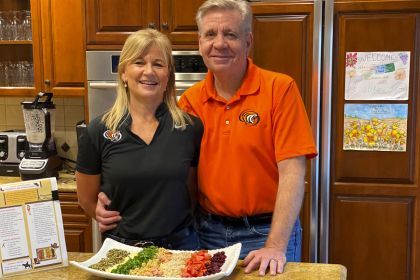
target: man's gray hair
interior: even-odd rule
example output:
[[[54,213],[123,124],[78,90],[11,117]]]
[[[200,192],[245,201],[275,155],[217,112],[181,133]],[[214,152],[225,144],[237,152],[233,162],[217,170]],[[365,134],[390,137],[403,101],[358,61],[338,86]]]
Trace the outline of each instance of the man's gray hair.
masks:
[[[197,12],[196,16],[196,20],[199,32],[201,34],[202,24],[202,20],[205,15],[210,11],[214,9],[218,9],[238,11],[242,18],[242,26],[245,32],[248,33],[252,31],[252,11],[247,1],[241,0],[207,0],[200,6]]]

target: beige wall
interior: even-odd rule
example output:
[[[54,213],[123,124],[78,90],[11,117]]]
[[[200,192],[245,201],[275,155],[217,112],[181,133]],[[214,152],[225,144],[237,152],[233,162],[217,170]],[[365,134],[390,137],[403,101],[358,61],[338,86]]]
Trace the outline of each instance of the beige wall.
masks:
[[[56,107],[56,120],[55,133],[54,137],[56,141],[56,145],[60,156],[74,160],[76,160],[77,152],[77,140],[75,127],[77,122],[84,119],[84,102],[83,98],[53,98],[52,100]],[[23,113],[20,104],[23,101],[33,101],[33,98],[4,97],[0,97],[0,130],[20,129],[24,131]],[[61,149],[61,145],[65,142],[71,147],[69,151],[65,152]]]

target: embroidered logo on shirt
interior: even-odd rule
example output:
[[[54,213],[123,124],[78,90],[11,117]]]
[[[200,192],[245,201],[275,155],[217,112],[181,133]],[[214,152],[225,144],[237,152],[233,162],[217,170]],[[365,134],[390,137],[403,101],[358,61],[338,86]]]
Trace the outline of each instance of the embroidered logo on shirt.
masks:
[[[242,112],[241,112],[239,116],[239,120],[249,126],[253,126],[258,124],[260,122],[260,118],[257,112],[255,112],[250,110],[246,110]]]
[[[122,139],[122,135],[120,131],[116,131],[106,130],[103,134],[104,138],[111,140],[113,142],[117,142]]]

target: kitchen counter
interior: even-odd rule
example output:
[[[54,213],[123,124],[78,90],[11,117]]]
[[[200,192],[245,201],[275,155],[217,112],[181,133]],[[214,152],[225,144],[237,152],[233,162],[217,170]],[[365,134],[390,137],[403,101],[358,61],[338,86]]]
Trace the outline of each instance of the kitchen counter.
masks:
[[[333,264],[298,263],[288,263],[283,274],[272,277],[270,276],[266,277],[266,279],[284,280],[310,280],[314,279],[331,280],[345,280],[347,272],[345,267],[341,265]],[[92,280],[105,279],[103,278],[94,276],[86,272],[71,265],[68,267],[48,270],[40,272],[36,272],[13,277],[14,280],[26,280],[49,279],[61,279],[65,280],[69,279],[88,280]],[[246,279],[244,280],[263,279],[255,272],[248,274],[244,274],[240,261],[237,266],[230,276],[222,279],[231,280],[237,280]],[[69,260],[84,261],[91,257],[94,253],[79,253],[69,252]]]
[[[74,174],[66,171],[60,171],[59,174],[59,178],[57,182],[59,191],[70,192],[76,192],[76,183]],[[0,176],[0,184],[3,184],[17,182],[21,181],[21,179],[22,178],[18,177]]]

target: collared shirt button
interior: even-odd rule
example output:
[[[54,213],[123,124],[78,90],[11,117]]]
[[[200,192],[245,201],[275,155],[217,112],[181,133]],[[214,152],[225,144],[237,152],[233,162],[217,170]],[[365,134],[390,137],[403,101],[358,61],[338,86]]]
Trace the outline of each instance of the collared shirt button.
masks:
[[[230,108],[229,104],[228,106],[227,104],[226,109],[229,110]]]
[[[230,121],[229,123],[229,120],[226,120],[225,123],[227,125],[229,125]]]

